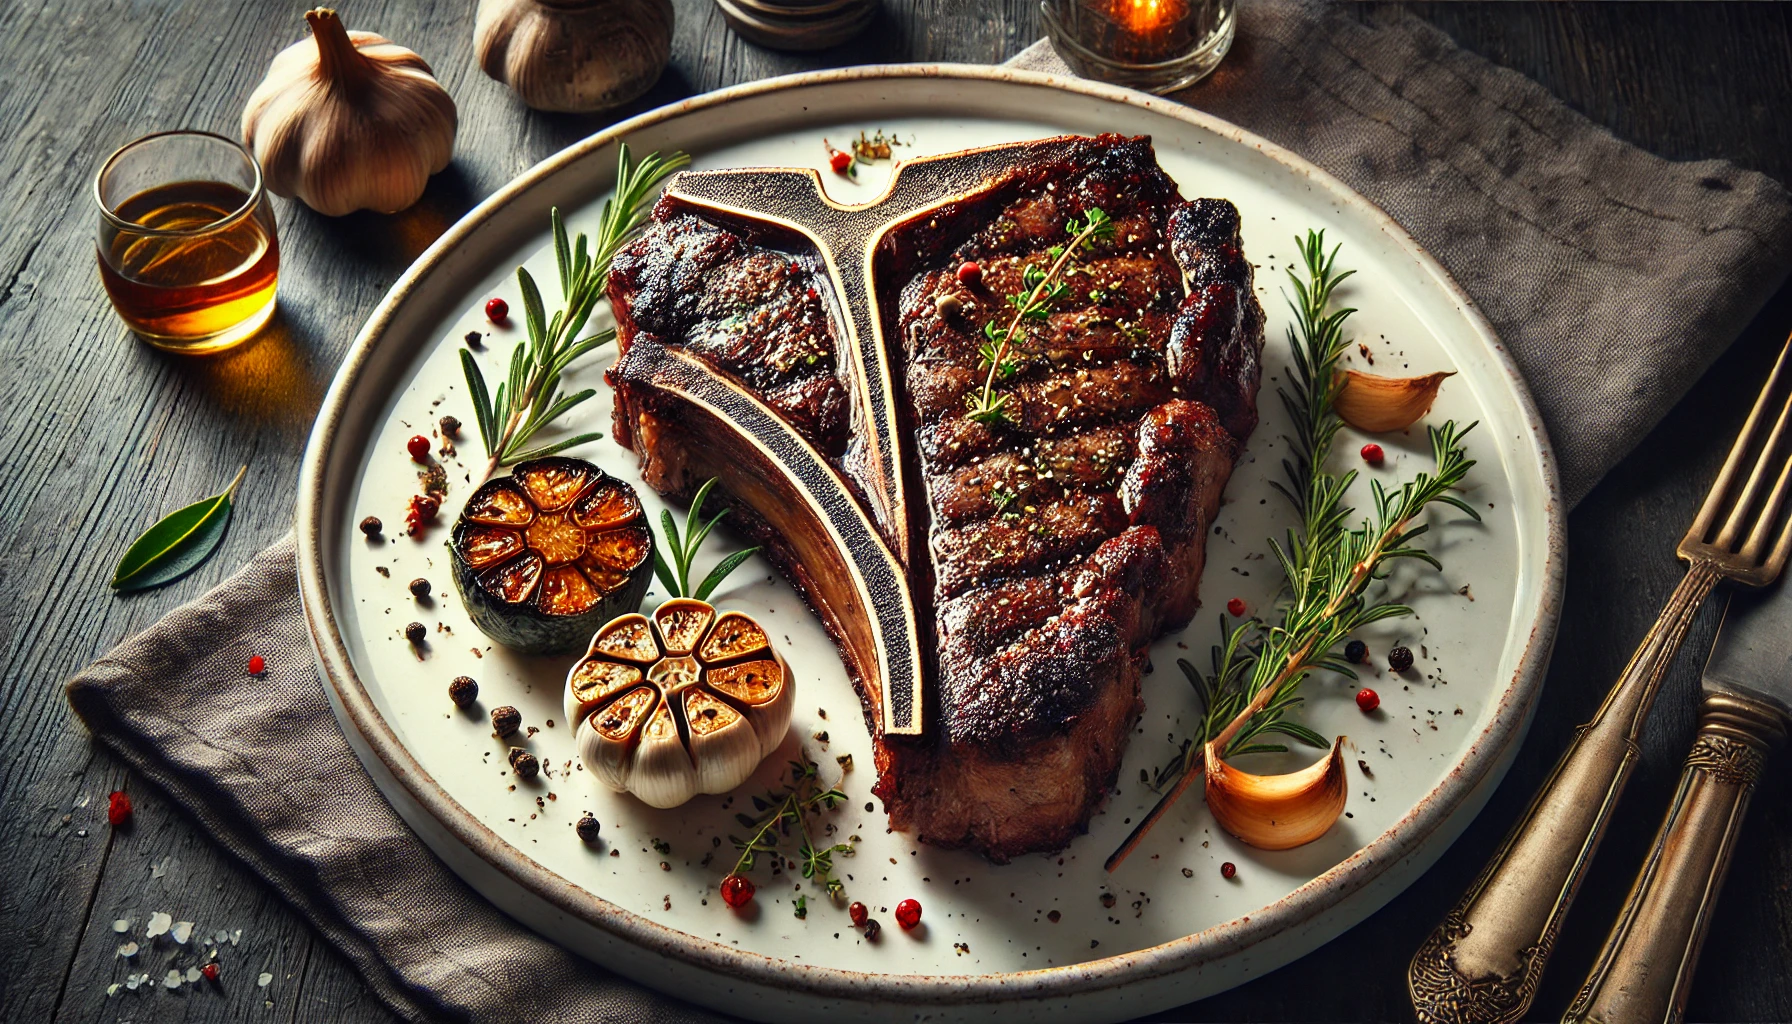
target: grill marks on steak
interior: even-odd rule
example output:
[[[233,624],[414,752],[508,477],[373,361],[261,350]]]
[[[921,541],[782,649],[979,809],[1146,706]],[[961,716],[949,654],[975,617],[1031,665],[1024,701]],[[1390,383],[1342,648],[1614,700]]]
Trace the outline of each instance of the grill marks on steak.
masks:
[[[1239,447],[1254,427],[1263,319],[1239,243],[1237,211],[1224,200],[1182,201],[1145,140],[1103,136],[1031,143],[999,181],[891,230],[879,246],[874,264],[896,376],[905,392],[912,484],[925,492],[914,535],[925,537],[925,555],[910,553],[911,583],[930,588],[931,660],[928,735],[918,742],[877,735],[880,795],[895,827],[941,846],[971,846],[996,860],[1063,846],[1081,830],[1112,784],[1139,709],[1139,659],[1146,644],[1194,613],[1207,533]],[[765,396],[840,466],[846,397],[834,375],[836,328],[812,295],[828,296],[829,285],[796,246],[662,203],[648,232],[619,255],[611,284],[626,349],[635,330],[696,353]],[[1069,237],[1065,224],[1096,206],[1115,220],[1115,236],[1075,260],[1066,293],[1027,335],[1017,374],[1002,383],[1013,422],[992,425],[971,421],[966,406],[987,373],[978,356],[986,322],[1005,329],[1027,266],[1046,266]],[[627,381],[619,381],[618,433],[649,461],[668,456],[620,428]],[[720,328],[743,305],[759,319],[739,338]],[[966,259],[981,264],[981,280],[967,287],[953,272]]]

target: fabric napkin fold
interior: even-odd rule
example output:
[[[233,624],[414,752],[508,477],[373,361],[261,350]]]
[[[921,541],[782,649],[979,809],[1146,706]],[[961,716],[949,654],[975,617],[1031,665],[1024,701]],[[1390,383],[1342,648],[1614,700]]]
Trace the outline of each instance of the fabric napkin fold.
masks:
[[[1455,275],[1494,325],[1526,374],[1555,442],[1566,498],[1575,502],[1631,448],[1737,334],[1785,277],[1792,260],[1792,200],[1777,182],[1722,162],[1672,163],[1624,144],[1551,98],[1539,85],[1458,48],[1433,28],[1403,13],[1362,23],[1352,11],[1252,3],[1242,6],[1239,41],[1216,75],[1179,98],[1307,156],[1388,210]],[[395,815],[344,741],[315,673],[297,591],[294,548],[290,536],[259,556],[232,579],[123,644],[68,683],[69,700],[97,738],[157,785],[270,884],[350,959],[386,1005],[408,1020],[669,1022],[718,1018],[609,974],[516,924],[454,876]],[[1021,66],[1064,70],[1042,43],[1016,58]],[[247,677],[241,667],[257,652],[268,662],[264,679]]]

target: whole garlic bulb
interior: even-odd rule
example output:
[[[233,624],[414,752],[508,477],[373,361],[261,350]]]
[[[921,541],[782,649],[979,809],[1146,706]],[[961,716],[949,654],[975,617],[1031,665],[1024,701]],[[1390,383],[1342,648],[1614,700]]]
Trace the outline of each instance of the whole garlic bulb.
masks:
[[[389,214],[413,205],[422,194],[428,178],[451,161],[457,122],[456,106],[419,55],[372,32],[347,32],[334,10],[319,8],[305,13],[314,38],[297,42],[277,55],[243,110],[243,139],[261,164],[267,187],[277,195],[297,198],[320,213],[337,217],[363,208]]]
[[[570,671],[563,704],[585,767],[611,789],[630,792],[652,807],[679,806],[699,793],[721,794],[744,784],[762,760],[780,745],[789,729],[795,689],[785,660],[772,648],[766,630],[752,618],[736,611],[720,612],[701,600],[678,598],[662,603],[651,618],[633,613],[616,618],[597,632],[585,657]]]
[[[529,107],[549,111],[590,112],[617,107],[640,96],[657,80],[669,58],[674,16],[670,0],[480,0],[476,15],[475,46],[478,63],[489,76],[510,86]]]

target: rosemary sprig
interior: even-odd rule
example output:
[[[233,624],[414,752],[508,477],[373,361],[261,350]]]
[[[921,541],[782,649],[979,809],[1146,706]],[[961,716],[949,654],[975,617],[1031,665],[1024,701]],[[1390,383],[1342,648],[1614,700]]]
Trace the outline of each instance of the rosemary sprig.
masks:
[[[817,848],[812,839],[807,820],[808,814],[831,810],[846,801],[846,794],[837,788],[823,788],[819,780],[818,766],[811,762],[791,761],[792,782],[782,793],[754,798],[755,808],[762,813],[757,818],[741,813],[736,817],[751,833],[750,838],[729,837],[741,854],[730,874],[742,875],[753,870],[759,854],[777,854],[782,840],[789,838],[793,826],[798,836],[797,864],[802,877],[816,881],[831,900],[837,900],[844,892],[843,883],[833,876],[833,856],[837,853],[849,856],[853,853],[852,842],[844,842]]]
[[[689,163],[688,155],[676,152],[665,158],[655,152],[632,164],[627,145],[621,145],[616,189],[602,208],[596,238],[590,242],[582,232],[570,243],[558,207],[550,214],[563,307],[548,317],[538,286],[525,268],[517,268],[527,337],[512,350],[506,379],[491,393],[471,350],[462,348],[461,360],[488,462],[475,486],[502,466],[551,454],[603,437],[599,432],[584,433],[549,444],[528,447],[539,431],[597,393],[589,388],[567,396],[560,392],[561,377],[574,360],[613,340],[615,331],[607,329],[585,337],[580,336],[603,293],[610,264],[617,251],[646,220],[646,206],[666,177]]]
[[[1007,394],[996,394],[995,387],[998,379],[1007,380],[1019,370],[1019,362],[1014,358],[1024,327],[1030,322],[1048,319],[1051,304],[1066,293],[1068,286],[1061,278],[1066,267],[1079,251],[1094,240],[1111,238],[1114,232],[1112,219],[1101,208],[1089,208],[1085,220],[1069,219],[1065,229],[1071,237],[1068,243],[1049,250],[1054,259],[1047,270],[1029,264],[1022,273],[1025,291],[1005,297],[1014,312],[1005,329],[998,329],[994,320],[984,324],[984,340],[979,347],[980,362],[987,367],[985,380],[977,393],[967,397],[970,419],[992,425],[1010,420]]]
[[[1337,248],[1326,254],[1323,233],[1309,232],[1300,245],[1306,277],[1289,268],[1296,324],[1287,333],[1297,372],[1288,389],[1278,392],[1294,421],[1293,458],[1284,461],[1287,482],[1275,484],[1301,514],[1301,526],[1289,532],[1285,544],[1269,541],[1285,579],[1279,624],[1251,618],[1230,627],[1222,616],[1223,644],[1213,647],[1213,673],[1204,676],[1185,661],[1179,663],[1204,704],[1200,729],[1156,775],[1156,786],[1169,789],[1106,863],[1112,872],[1195,779],[1202,776],[1203,750],[1209,741],[1226,757],[1287,748],[1261,739],[1277,733],[1323,749],[1329,745],[1321,735],[1285,717],[1302,701],[1297,688],[1315,670],[1327,670],[1355,679],[1355,671],[1335,650],[1355,630],[1379,620],[1412,614],[1408,606],[1367,596],[1371,584],[1386,577],[1395,561],[1412,558],[1441,570],[1439,560],[1415,543],[1430,527],[1415,520],[1434,502],[1449,505],[1479,521],[1478,512],[1451,492],[1475,463],[1466,456],[1463,439],[1474,426],[1460,428],[1452,421],[1428,429],[1434,468],[1391,490],[1371,478],[1371,514],[1352,527],[1355,510],[1343,500],[1357,472],[1331,473],[1324,467],[1341,423],[1334,409],[1339,363],[1347,346],[1341,326],[1354,309],[1330,310],[1332,291],[1349,273],[1335,270]]]
[[[713,528],[729,511],[725,508],[706,521],[701,521],[701,510],[717,479],[711,478],[700,487],[688,510],[682,535],[669,509],[661,511],[662,534],[673,560],[668,564],[657,545],[654,554],[656,576],[667,591],[670,598],[689,597],[705,601],[731,573],[760,550],[757,546],[735,552],[723,558],[693,591],[689,582],[689,572],[696,554]]]

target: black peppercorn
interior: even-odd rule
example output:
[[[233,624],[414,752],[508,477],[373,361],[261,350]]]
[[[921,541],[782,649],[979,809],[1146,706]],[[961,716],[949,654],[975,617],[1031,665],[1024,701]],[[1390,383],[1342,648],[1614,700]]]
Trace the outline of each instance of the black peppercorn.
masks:
[[[407,640],[413,644],[422,644],[427,636],[427,629],[421,622],[411,622],[405,626],[404,634]]]
[[[431,593],[431,585],[427,579],[419,577],[412,580],[408,585],[409,592],[419,600],[427,599]]]
[[[1388,656],[1389,668],[1396,672],[1405,672],[1413,666],[1414,658],[1412,651],[1408,647],[1400,646],[1390,650]]]
[[[450,438],[458,438],[461,424],[457,418],[451,415],[440,417],[439,424],[440,431],[443,435]]]
[[[476,331],[469,331],[464,338],[465,342],[471,347],[475,349],[482,347],[482,336],[480,332]]]
[[[1362,641],[1353,639],[1346,644],[1344,652],[1346,660],[1354,664],[1362,664],[1367,659],[1368,653],[1367,645]]]
[[[864,925],[864,935],[867,940],[874,941],[876,940],[881,930],[881,926],[878,920],[874,918],[869,918]]]
[[[512,747],[509,751],[508,758],[514,773],[517,777],[527,780],[535,778],[539,772],[539,761],[534,754],[520,748]]]
[[[359,528],[369,539],[376,538],[381,534],[383,527],[381,520],[374,516],[369,515],[360,521]]]
[[[520,727],[522,720],[520,712],[514,706],[501,706],[492,710],[490,715],[492,724],[497,734],[502,737],[507,737],[514,734]]]
[[[456,677],[451,681],[448,691],[450,698],[457,707],[464,708],[470,706],[478,697],[478,686],[475,680],[465,675]]]
[[[588,814],[581,817],[576,824],[575,829],[580,839],[587,843],[594,843],[598,840],[600,831],[600,822],[594,817]]]

